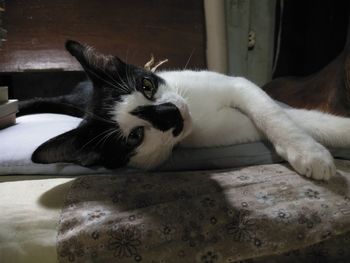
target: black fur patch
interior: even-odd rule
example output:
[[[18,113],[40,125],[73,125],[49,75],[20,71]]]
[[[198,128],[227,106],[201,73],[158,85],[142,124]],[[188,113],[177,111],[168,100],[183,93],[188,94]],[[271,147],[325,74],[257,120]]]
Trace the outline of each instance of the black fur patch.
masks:
[[[162,131],[166,131],[174,127],[173,134],[174,136],[178,136],[183,129],[183,119],[181,114],[178,108],[174,104],[170,103],[166,103],[157,105],[140,106],[135,109],[130,114],[137,116],[142,119],[149,121],[154,127]]]

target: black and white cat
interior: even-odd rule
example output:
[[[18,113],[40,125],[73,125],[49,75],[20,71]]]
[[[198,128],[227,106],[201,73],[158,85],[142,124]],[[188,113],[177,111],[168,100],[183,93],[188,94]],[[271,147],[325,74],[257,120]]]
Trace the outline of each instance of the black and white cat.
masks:
[[[77,128],[56,137],[41,145],[33,154],[32,160],[39,163],[72,162],[86,166],[95,165],[102,165],[108,168],[115,168],[127,165],[147,169],[154,168],[168,158],[176,144],[185,147],[204,147],[229,145],[266,139],[272,142],[278,154],[288,161],[298,173],[316,179],[328,180],[337,173],[331,154],[324,146],[350,147],[350,120],[315,111],[292,109],[283,109],[263,91],[245,78],[228,76],[208,71],[166,71],[154,72],[122,62],[118,57],[101,55],[89,47],[73,41],[67,41],[66,48],[81,64],[91,81],[80,85],[73,94],[49,99],[36,99],[22,103],[20,107],[22,114],[41,112],[56,112],[85,117]]]

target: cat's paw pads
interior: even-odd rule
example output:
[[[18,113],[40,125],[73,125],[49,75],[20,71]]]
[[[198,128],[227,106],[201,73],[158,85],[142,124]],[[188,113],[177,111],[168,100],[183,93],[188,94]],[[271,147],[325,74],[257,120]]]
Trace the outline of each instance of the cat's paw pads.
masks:
[[[285,152],[287,160],[298,173],[307,177],[312,178],[318,180],[328,180],[336,174],[336,168],[334,164],[333,158],[327,149],[320,145],[317,144],[308,149],[289,149]]]

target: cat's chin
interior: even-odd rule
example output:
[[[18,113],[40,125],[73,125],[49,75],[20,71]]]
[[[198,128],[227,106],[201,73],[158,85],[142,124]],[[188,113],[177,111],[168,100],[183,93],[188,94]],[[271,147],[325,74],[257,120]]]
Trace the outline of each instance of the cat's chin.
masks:
[[[183,129],[179,136],[178,142],[177,143],[181,142],[184,139],[192,132],[193,128],[193,122],[191,114],[188,107],[186,103],[181,104],[183,105],[177,105],[183,119]]]
[[[193,129],[193,122],[191,117],[190,114],[185,118],[184,119],[183,126],[183,130],[180,135],[181,137],[182,138],[178,141],[181,141],[191,134],[191,133]]]

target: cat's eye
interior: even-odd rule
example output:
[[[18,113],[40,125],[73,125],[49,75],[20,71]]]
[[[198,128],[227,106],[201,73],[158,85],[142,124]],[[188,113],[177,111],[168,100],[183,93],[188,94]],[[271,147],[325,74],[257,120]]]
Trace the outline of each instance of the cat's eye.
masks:
[[[143,78],[142,83],[142,91],[143,93],[146,98],[152,100],[155,93],[155,86],[152,80],[148,78]]]
[[[141,144],[143,140],[144,136],[144,127],[140,126],[139,126],[135,128],[129,133],[129,135],[127,139],[127,145],[133,147],[135,147]]]

